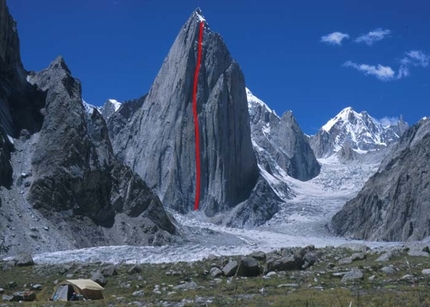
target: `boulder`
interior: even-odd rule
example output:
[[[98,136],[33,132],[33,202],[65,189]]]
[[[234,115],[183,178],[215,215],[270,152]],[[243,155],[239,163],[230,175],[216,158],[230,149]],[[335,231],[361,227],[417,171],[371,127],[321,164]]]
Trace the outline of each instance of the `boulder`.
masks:
[[[193,290],[198,288],[199,287],[195,282],[191,280],[190,282],[187,282],[174,287],[173,289],[176,290],[182,290],[184,291],[189,290]]]
[[[133,266],[128,270],[128,274],[142,273],[140,272],[144,271],[141,269],[143,268],[137,265],[135,265]]]
[[[266,253],[265,253],[261,251],[256,251],[258,252],[255,252],[249,255],[249,257],[251,257],[257,260],[264,261],[266,258]]]
[[[210,270],[210,275],[215,278],[219,277],[223,275],[223,271],[216,267],[212,267]]]
[[[238,262],[233,260],[231,260],[224,266],[222,270],[224,274],[226,277],[230,277],[235,275],[238,267]]]
[[[381,272],[382,272],[387,275],[392,275],[396,273],[396,271],[391,267],[385,266],[387,267],[383,267],[381,270]]]
[[[113,276],[118,274],[115,266],[111,265],[109,265],[104,267],[100,269],[101,274],[105,277],[108,277]]]
[[[288,256],[290,257],[285,257],[278,259],[271,259],[266,262],[265,272],[276,271],[280,271],[295,270],[300,269],[303,264],[303,263],[298,262],[294,257]]]
[[[238,271],[238,276],[250,277],[259,276],[261,272],[259,264],[257,260],[251,257],[243,257],[240,262],[240,265]]]
[[[20,253],[15,259],[16,265],[19,266],[29,266],[34,265],[34,262],[32,256],[28,253]]]
[[[107,283],[107,281],[103,274],[99,271],[95,271],[97,272],[93,272],[91,279],[92,280],[97,283],[101,286],[104,287]]]
[[[313,265],[318,261],[318,257],[316,253],[312,252],[307,252],[303,258],[303,259],[305,263],[303,266],[303,268],[305,268],[309,267]]]
[[[392,250],[391,250],[383,254],[379,257],[375,260],[377,261],[380,262],[385,262],[390,260],[395,257],[400,255],[400,251],[396,249]]]
[[[353,268],[352,270],[346,273],[343,277],[341,281],[343,283],[347,283],[345,282],[351,281],[363,279],[363,274],[361,270],[356,268]]]
[[[347,258],[343,258],[338,261],[339,265],[344,265],[351,264],[353,261],[351,257],[345,257]]]

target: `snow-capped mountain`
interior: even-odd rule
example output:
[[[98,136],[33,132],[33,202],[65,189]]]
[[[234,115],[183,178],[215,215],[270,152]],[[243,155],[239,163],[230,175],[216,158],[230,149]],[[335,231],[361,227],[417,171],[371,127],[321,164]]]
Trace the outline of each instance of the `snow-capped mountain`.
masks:
[[[284,179],[288,176],[301,180],[308,180],[318,175],[320,170],[320,166],[315,157],[309,144],[308,139],[301,130],[294,117],[291,111],[287,111],[280,117],[261,100],[252,94],[250,90],[246,89],[250,119],[251,131],[251,137],[253,146],[261,173],[270,184],[280,198],[285,199],[291,197],[290,190]]]
[[[121,108],[121,103],[114,99],[108,99],[104,104],[102,107],[98,108],[99,111],[103,117],[106,121],[112,116],[112,114],[119,110],[120,106]]]
[[[91,115],[94,109],[97,109],[102,116],[105,120],[106,122],[112,115],[112,114],[119,110],[120,106],[121,108],[121,103],[114,99],[108,99],[101,107],[97,107],[93,105],[88,103],[84,100],[82,100],[82,102],[87,113]]]
[[[385,125],[371,116],[365,110],[359,113],[353,110],[352,107],[347,107],[324,125],[316,135],[311,137],[310,142],[312,148],[315,154],[318,158],[327,157],[339,152],[344,151],[355,154],[365,153],[383,148],[397,141],[404,131],[408,128],[408,125],[401,117],[396,124]]]

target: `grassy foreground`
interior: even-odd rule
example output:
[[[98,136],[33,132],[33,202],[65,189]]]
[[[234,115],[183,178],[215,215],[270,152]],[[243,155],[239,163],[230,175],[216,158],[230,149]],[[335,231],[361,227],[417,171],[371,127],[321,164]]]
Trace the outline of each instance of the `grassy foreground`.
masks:
[[[69,278],[90,278],[93,272],[110,266],[105,264],[36,265],[27,267],[12,267],[2,264],[4,270],[0,270],[0,285],[6,294],[24,290],[35,284],[42,284],[41,290],[35,291],[37,296],[36,301],[19,303],[0,302],[0,306],[157,306],[283,306],[324,307],[386,306],[419,307],[430,306],[430,275],[423,274],[422,270],[430,268],[430,258],[422,256],[411,256],[405,251],[388,261],[378,263],[379,254],[366,253],[367,258],[348,264],[340,265],[338,259],[350,256],[354,252],[344,249],[325,248],[318,250],[323,255],[315,265],[308,269],[271,273],[272,276],[215,278],[207,272],[215,265],[221,267],[228,261],[228,257],[214,258],[192,263],[154,264],[140,264],[141,272],[129,273],[131,265],[115,265],[116,275],[107,276],[104,294],[105,299],[101,301],[55,302],[48,301],[56,282]],[[364,274],[362,279],[342,283],[338,273],[347,271],[353,268],[359,268]],[[197,289],[188,290],[174,289],[178,285],[192,280],[198,285]],[[382,268],[391,266],[393,270],[387,274]],[[15,282],[17,286],[9,289],[9,282]],[[260,263],[263,268],[266,262],[261,259]]]

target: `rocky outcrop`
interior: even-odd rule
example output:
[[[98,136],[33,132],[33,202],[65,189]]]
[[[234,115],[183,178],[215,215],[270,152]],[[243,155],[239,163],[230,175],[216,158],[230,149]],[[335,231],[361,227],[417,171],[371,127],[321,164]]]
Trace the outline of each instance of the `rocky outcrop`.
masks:
[[[261,100],[256,97],[247,88],[247,93],[251,125],[252,139],[260,167],[270,174],[278,173],[277,167],[279,167],[292,177],[303,181],[311,179],[319,174],[320,170],[320,166],[314,155],[307,138],[300,128],[291,111],[287,111],[280,118],[271,110]]]
[[[194,207],[196,172],[195,161],[195,136],[192,105],[192,95],[193,81],[197,58],[197,45],[201,12],[196,10],[179,33],[150,90],[139,109],[134,112],[123,128],[126,116],[122,115],[122,108],[110,118],[109,123],[114,150],[119,158],[129,165],[147,182],[150,187],[155,189],[165,205],[181,212],[188,212]],[[200,136],[201,176],[201,195],[200,208],[208,217],[228,211],[249,199],[259,178],[259,172],[250,137],[250,128],[244,77],[239,65],[231,56],[223,40],[219,34],[212,32],[206,22],[204,29],[202,62],[199,76],[197,106]],[[123,130],[118,135],[117,130]],[[275,200],[273,206],[278,206]],[[265,219],[271,214],[266,214]]]
[[[153,220],[156,228],[173,234],[176,230],[169,220],[159,200],[151,191],[142,180],[127,167],[120,164],[114,157],[105,122],[100,113],[94,109],[91,116],[87,115],[82,102],[80,82],[72,76],[62,57],[58,57],[47,69],[31,76],[30,81],[40,90],[46,93],[46,103],[45,116],[32,159],[32,173],[33,179],[28,196],[28,201],[35,207],[48,216],[53,212],[59,212],[72,211],[74,216],[85,216],[89,218],[97,225],[108,227],[114,227],[116,213],[123,213],[131,217],[143,216]]]
[[[10,187],[12,183],[12,171],[13,173],[12,167],[10,163],[10,153],[13,148],[11,143],[9,142],[8,138],[1,125],[0,126],[0,186]],[[0,199],[0,206],[1,204],[1,197]]]
[[[113,148],[116,153],[117,158],[122,161],[125,161],[124,152],[128,145],[129,141],[133,139],[133,134],[134,132],[130,129],[128,127],[132,118],[135,114],[142,106],[145,100],[146,95],[138,99],[127,101],[121,105],[121,106],[113,116],[111,116],[107,122],[108,129]]]
[[[339,154],[342,156],[352,157],[353,151],[359,154],[368,153],[387,148],[391,144],[395,143],[408,127],[408,124],[404,122],[402,117],[395,123],[384,124],[370,116],[366,111],[358,112],[354,111],[351,107],[347,107],[324,125],[317,134],[311,137],[310,144],[317,158],[322,158],[330,156],[342,150],[345,152]]]
[[[355,198],[347,202],[343,208],[332,218],[332,227],[337,234],[358,239],[393,241],[422,240],[430,235],[429,223],[430,219],[430,128],[430,119],[424,119],[405,132],[399,141],[381,164],[377,173],[369,179],[363,188]]]

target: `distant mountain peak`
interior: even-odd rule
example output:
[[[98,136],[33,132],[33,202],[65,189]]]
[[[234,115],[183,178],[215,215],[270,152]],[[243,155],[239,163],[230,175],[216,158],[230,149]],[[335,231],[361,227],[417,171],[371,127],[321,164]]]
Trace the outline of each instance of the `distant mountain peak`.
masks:
[[[317,157],[329,156],[339,151],[346,145],[353,150],[359,153],[363,153],[380,149],[398,140],[408,126],[402,119],[395,123],[384,124],[372,117],[365,110],[358,113],[350,106],[340,111],[336,116],[328,121],[315,136],[312,137],[311,145]]]
[[[253,104],[256,105],[258,105],[262,107],[268,111],[268,112],[272,113],[278,117],[279,117],[274,110],[271,109],[267,104],[257,97],[251,92],[249,88],[246,87],[246,92],[248,104],[248,107],[251,108]]]

